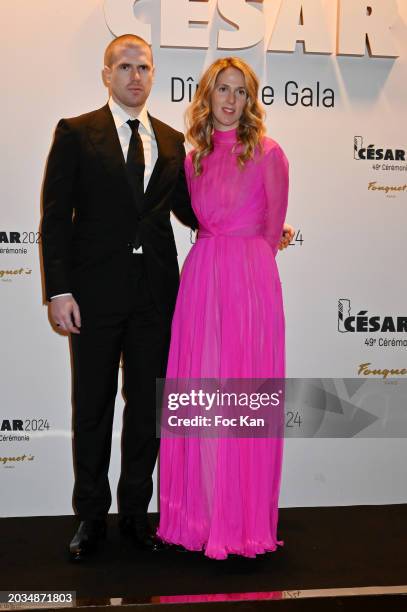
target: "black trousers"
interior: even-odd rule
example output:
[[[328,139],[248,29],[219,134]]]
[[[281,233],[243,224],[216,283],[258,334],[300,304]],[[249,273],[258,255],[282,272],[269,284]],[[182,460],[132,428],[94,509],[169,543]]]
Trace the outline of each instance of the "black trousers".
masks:
[[[112,499],[108,478],[111,449],[113,419],[120,361],[122,359],[125,406],[123,417],[121,474],[118,489],[119,514],[133,516],[141,523],[146,520],[147,510],[153,489],[152,476],[158,452],[159,441],[156,437],[155,401],[156,395],[156,378],[165,376],[170,335],[170,316],[159,312],[151,297],[144,266],[144,256],[134,254],[132,258],[127,304],[121,304],[114,313],[101,315],[81,312],[82,321],[81,334],[71,336],[73,364],[74,424],[74,458],[75,482],[73,499],[75,508],[81,520],[103,518],[107,515]]]

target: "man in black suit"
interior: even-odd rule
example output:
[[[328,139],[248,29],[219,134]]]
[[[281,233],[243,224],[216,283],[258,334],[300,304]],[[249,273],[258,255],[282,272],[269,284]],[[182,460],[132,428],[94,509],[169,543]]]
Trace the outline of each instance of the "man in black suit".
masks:
[[[156,551],[158,545],[147,524],[147,509],[152,493],[152,476],[158,449],[155,431],[155,379],[165,375],[171,320],[177,292],[179,275],[176,248],[170,220],[170,209],[186,225],[196,229],[197,221],[190,205],[183,169],[184,156],[183,135],[147,113],[146,104],[152,85],[154,70],[151,49],[145,41],[135,36],[127,35],[116,38],[106,49],[104,77],[110,91],[109,104],[96,111],[59,122],[48,161],[44,186],[42,236],[46,291],[52,321],[61,329],[72,334],[74,413],[74,456],[75,474],[74,503],[81,524],[70,546],[72,556],[79,560],[105,536],[107,514],[112,500],[108,479],[113,416],[120,359],[123,359],[123,389],[126,401],[123,419],[121,475],[118,490],[121,531],[140,547]]]
[[[101,109],[58,123],[46,170],[43,203],[42,240],[46,290],[51,319],[61,330],[70,333],[73,359],[75,506],[81,523],[69,547],[73,559],[80,560],[106,536],[106,517],[112,500],[108,478],[114,408],[120,360],[123,364],[123,390],[126,402],[123,418],[121,475],[118,488],[119,524],[122,533],[138,547],[153,551],[160,547],[147,523],[147,509],[152,493],[152,476],[158,449],[155,431],[155,380],[165,375],[171,320],[177,292],[179,274],[176,248],[170,220],[170,211],[193,230],[198,225],[190,203],[183,168],[184,156],[183,135],[148,114],[146,104],[153,82],[154,69],[151,48],[142,38],[125,34],[112,41],[105,51],[104,78],[110,93],[109,102]]]

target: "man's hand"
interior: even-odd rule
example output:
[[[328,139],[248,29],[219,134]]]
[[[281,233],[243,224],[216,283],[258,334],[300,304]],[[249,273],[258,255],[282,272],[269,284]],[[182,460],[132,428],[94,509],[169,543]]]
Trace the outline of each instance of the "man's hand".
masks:
[[[61,330],[71,333],[80,334],[81,320],[79,307],[73,296],[59,296],[61,297],[56,297],[51,300],[49,307],[50,316],[53,323]]]
[[[283,227],[283,233],[278,246],[279,250],[282,250],[288,247],[290,243],[293,239],[295,234],[295,229],[290,225],[285,223]]]

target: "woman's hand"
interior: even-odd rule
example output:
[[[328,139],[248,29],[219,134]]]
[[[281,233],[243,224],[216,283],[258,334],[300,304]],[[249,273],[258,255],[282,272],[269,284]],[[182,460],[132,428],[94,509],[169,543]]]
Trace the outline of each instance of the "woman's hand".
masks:
[[[288,247],[290,243],[293,239],[295,234],[295,229],[290,225],[286,223],[285,223],[283,227],[283,231],[278,247],[279,250],[283,250]]]

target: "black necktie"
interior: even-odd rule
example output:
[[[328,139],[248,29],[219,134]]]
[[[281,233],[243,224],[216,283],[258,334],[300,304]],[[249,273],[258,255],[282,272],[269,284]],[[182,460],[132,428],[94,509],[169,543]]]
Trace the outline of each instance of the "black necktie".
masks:
[[[137,208],[141,208],[142,202],[144,195],[144,180],[145,164],[143,144],[138,129],[141,122],[137,119],[127,121],[132,131],[132,134],[130,139],[126,163],[127,173],[136,201]]]
[[[144,196],[144,180],[145,164],[143,144],[138,129],[141,122],[137,119],[127,121],[132,131],[132,134],[130,139],[126,163],[127,176],[132,189],[135,205],[139,213],[143,210]],[[135,230],[135,235],[133,239],[133,247],[138,248],[141,243],[139,230],[136,223]]]

